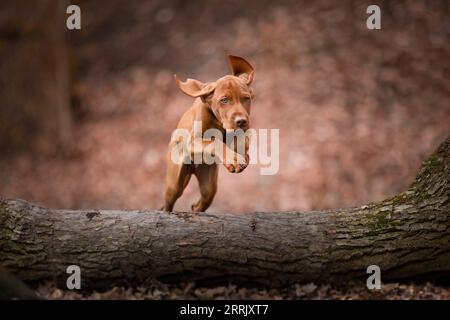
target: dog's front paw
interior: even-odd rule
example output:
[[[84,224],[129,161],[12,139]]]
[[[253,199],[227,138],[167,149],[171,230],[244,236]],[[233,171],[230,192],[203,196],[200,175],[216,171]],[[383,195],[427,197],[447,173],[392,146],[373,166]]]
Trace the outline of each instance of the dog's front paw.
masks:
[[[241,172],[248,166],[249,162],[249,156],[250,155],[246,154],[245,158],[241,155],[240,154],[236,154],[234,161],[232,164],[224,163],[224,165],[227,170],[232,173],[239,173]]]

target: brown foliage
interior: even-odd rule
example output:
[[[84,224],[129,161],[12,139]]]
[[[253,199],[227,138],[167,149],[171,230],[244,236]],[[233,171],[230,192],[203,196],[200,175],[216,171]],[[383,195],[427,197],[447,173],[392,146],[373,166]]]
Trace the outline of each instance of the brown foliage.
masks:
[[[382,1],[382,30],[372,31],[365,29],[366,4],[358,1],[321,1],[313,2],[285,1],[280,2],[260,1],[251,3],[236,1],[185,2],[139,1],[102,3],[82,1],[83,30],[69,33],[76,68],[73,89],[77,120],[73,140],[64,153],[44,143],[37,146],[34,153],[24,153],[12,162],[3,163],[0,172],[0,195],[10,197],[19,197],[53,207],[156,208],[161,206],[165,154],[170,135],[180,116],[192,101],[177,90],[172,77],[173,73],[208,81],[227,73],[225,54],[232,53],[247,57],[256,67],[254,86],[256,95],[252,116],[254,128],[280,128],[280,172],[273,176],[260,176],[258,166],[250,166],[242,174],[234,175],[221,170],[219,191],[210,210],[231,212],[316,209],[355,205],[384,198],[407,189],[424,158],[449,134],[450,112],[450,90],[448,85],[450,46],[448,31],[449,8],[445,1]],[[198,197],[192,181],[190,186],[175,208],[184,211]]]

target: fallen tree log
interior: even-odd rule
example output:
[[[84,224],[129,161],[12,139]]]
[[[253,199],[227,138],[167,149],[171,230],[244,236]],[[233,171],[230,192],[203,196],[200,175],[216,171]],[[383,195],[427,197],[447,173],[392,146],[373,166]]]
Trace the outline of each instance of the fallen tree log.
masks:
[[[268,286],[280,286],[298,282],[321,282],[332,283],[367,278],[366,269],[369,265],[379,265],[383,282],[407,280],[448,280],[450,275],[450,137],[424,163],[415,181],[408,191],[383,201],[356,208],[308,212],[260,212],[245,214],[144,211],[88,210],[51,210],[20,200],[0,200],[0,263],[27,282],[52,279],[64,285],[68,276],[65,269],[70,265],[80,265],[83,288],[97,289],[117,285],[138,285],[156,279],[163,282],[185,281],[250,283]]]

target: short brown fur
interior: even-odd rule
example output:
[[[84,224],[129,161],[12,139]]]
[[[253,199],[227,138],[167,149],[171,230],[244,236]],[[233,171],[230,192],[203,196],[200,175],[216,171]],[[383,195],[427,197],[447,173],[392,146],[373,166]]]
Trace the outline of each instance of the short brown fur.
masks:
[[[253,79],[254,69],[244,58],[228,55],[229,60],[233,75],[227,75],[214,82],[205,83],[192,79],[188,79],[184,82],[179,81],[175,75],[175,79],[178,86],[185,94],[195,98],[193,105],[183,114],[176,129],[186,129],[193,135],[195,121],[201,121],[203,134],[206,130],[215,128],[222,132],[225,140],[225,131],[241,129],[246,132],[250,125],[249,118],[252,100],[254,96],[250,85]],[[218,164],[200,164],[184,163],[178,164],[172,161],[171,155],[174,147],[181,143],[192,143],[192,141],[185,141],[181,139],[172,139],[169,144],[169,148],[167,156],[167,170],[165,190],[165,202],[163,210],[172,211],[176,201],[182,194],[192,175],[198,178],[201,198],[190,207],[194,211],[204,211],[211,205],[217,190]],[[221,157],[220,161],[229,172],[236,173],[242,172],[247,166],[249,161],[248,151],[249,141],[246,137],[245,144],[245,154],[240,154],[226,145],[224,141],[217,141],[223,149],[222,155],[214,154],[214,141],[206,140],[201,140],[201,150],[203,154],[208,153],[212,156]],[[232,163],[226,163],[225,158],[231,154]]]

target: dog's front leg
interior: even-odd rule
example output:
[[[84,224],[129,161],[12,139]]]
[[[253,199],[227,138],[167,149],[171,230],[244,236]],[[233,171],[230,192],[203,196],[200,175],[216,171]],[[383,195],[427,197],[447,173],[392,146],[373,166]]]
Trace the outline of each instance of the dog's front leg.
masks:
[[[234,173],[239,173],[243,171],[247,167],[249,162],[248,149],[247,144],[246,146],[244,154],[240,154],[240,153],[232,149],[222,142],[217,142],[221,145],[217,148],[222,148],[223,151],[221,159],[219,156],[221,162],[229,172]]]
[[[234,173],[242,172],[248,165],[249,161],[248,150],[248,144],[246,141],[245,152],[243,155],[237,152],[232,149],[219,139],[213,140],[201,140],[196,143],[191,145],[191,150],[190,155],[194,162],[194,164],[210,164],[217,163],[217,160],[225,166],[229,172]]]

